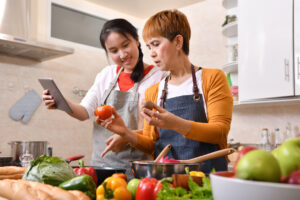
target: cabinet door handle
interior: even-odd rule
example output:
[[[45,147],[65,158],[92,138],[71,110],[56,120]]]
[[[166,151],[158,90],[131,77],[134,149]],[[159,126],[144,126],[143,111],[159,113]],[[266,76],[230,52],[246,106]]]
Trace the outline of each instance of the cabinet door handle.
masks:
[[[289,60],[288,59],[284,59],[285,73],[285,80],[288,81],[289,81]]]
[[[300,57],[297,57],[297,79],[300,79]]]

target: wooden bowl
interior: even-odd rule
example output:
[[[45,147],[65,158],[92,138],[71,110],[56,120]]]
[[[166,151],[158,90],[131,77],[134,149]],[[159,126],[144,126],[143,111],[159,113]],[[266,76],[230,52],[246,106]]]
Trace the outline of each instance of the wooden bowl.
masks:
[[[189,175],[185,174],[174,174],[172,175],[173,181],[173,185],[176,187],[181,187],[185,189],[189,190],[188,184],[189,180]],[[200,186],[202,186],[202,177],[195,176],[191,176],[194,182],[195,182]]]

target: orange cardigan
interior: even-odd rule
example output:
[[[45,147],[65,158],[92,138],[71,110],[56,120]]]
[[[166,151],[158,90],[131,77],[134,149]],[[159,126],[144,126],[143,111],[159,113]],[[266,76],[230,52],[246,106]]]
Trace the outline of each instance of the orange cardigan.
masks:
[[[215,144],[219,145],[220,149],[223,149],[227,147],[227,137],[230,127],[232,117],[233,103],[232,95],[227,82],[224,72],[218,69],[202,69],[202,81],[203,93],[205,100],[207,108],[207,115],[208,123],[189,121],[192,125],[190,131],[185,137],[191,139],[207,143]],[[136,132],[138,139],[137,143],[134,147],[146,153],[150,154],[154,154],[155,141],[159,138],[159,134],[156,130],[154,126],[150,126],[144,119],[144,127],[142,131]],[[145,95],[145,101],[149,100],[153,102],[157,102],[158,90],[159,82],[146,90]]]

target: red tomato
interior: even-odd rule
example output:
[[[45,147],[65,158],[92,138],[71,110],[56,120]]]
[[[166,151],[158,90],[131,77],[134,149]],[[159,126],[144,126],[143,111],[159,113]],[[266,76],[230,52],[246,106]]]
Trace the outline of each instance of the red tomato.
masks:
[[[97,116],[102,120],[104,120],[112,116],[112,107],[109,105],[105,105],[103,106],[99,106],[94,112],[95,115]]]

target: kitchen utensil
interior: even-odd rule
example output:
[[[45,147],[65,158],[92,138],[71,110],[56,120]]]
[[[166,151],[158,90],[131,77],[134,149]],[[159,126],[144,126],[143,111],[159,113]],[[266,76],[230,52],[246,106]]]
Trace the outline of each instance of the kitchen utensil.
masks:
[[[227,148],[225,149],[219,150],[214,152],[197,157],[192,159],[184,160],[179,160],[181,164],[182,163],[198,163],[208,160],[216,158],[223,156],[228,155],[236,151],[235,149],[231,148]]]
[[[294,185],[283,183],[276,183],[257,181],[245,180],[234,178],[234,173],[225,171],[223,172],[216,172],[210,175],[211,184],[214,200],[230,200],[234,199],[253,200],[253,199],[258,200],[264,200],[268,199],[277,200],[281,200],[285,199],[292,200],[299,200],[300,189],[299,185]]]
[[[132,161],[131,164],[135,177],[138,178],[151,177],[159,179],[172,176],[172,174],[185,174],[185,167],[188,167],[190,171],[200,171],[203,164],[202,162],[206,160],[212,159],[223,156],[227,155],[235,151],[234,149],[230,148],[221,150],[212,153],[197,157],[192,159],[186,160],[180,160],[180,163],[157,163],[153,161]]]
[[[78,160],[84,158],[84,155],[75,155],[77,156],[73,156],[66,159],[65,160],[68,164],[73,161]]]
[[[47,141],[13,141],[7,144],[11,145],[11,153],[13,160],[12,159],[13,165],[21,166],[20,158],[23,154],[27,154],[27,155],[31,154],[33,157],[33,159],[35,159],[40,156],[43,155],[47,155]]]
[[[168,144],[161,152],[154,161],[154,162],[158,162],[159,159],[167,155],[167,154],[171,148],[172,147],[171,144]]]

